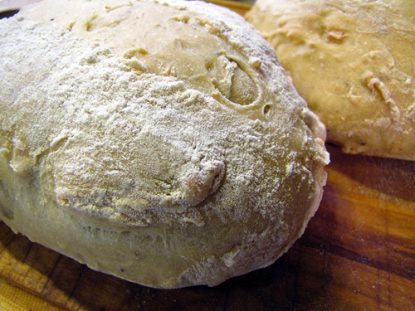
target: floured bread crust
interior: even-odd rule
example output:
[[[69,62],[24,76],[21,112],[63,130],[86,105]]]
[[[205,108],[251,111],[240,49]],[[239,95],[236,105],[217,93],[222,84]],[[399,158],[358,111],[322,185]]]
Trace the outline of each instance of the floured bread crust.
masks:
[[[326,177],[323,169],[329,159],[324,147],[325,129],[290,84],[265,41],[250,26],[235,14],[205,3],[177,1],[59,1],[43,1],[7,20],[0,21],[0,79],[0,217],[14,230],[96,269],[148,286],[170,288],[201,284],[216,285],[231,277],[272,264],[303,232],[306,224],[318,207]]]
[[[297,89],[325,124],[328,132],[328,140],[340,144],[345,152],[415,160],[415,2],[400,0],[385,1],[381,0],[350,1],[342,0],[314,1],[286,0],[275,1],[267,0],[259,0],[246,17],[255,26],[262,32],[274,48],[281,63],[290,74]]]

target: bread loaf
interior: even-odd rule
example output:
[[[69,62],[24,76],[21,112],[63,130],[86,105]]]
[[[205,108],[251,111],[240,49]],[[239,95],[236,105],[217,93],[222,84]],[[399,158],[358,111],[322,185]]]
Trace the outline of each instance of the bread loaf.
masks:
[[[298,0],[258,0],[246,18],[262,32],[275,49],[279,60],[292,77],[294,85],[327,127],[328,140],[341,146],[345,152],[415,160],[415,2],[402,0],[329,0],[325,1],[317,0],[304,1]]]
[[[161,288],[172,288],[203,284],[213,286],[227,279],[272,264],[302,234],[308,221],[318,207],[326,177],[324,169],[329,159],[324,147],[325,129],[296,92],[276,60],[270,47],[252,27],[236,14],[206,3],[178,1],[66,1],[44,1],[23,10],[16,16],[0,22],[0,218],[15,231],[23,233],[31,239],[98,270],[144,285]]]

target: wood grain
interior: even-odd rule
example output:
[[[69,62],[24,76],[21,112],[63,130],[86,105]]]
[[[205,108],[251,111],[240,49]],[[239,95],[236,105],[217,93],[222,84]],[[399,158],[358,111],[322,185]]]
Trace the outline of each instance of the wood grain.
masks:
[[[304,235],[286,254],[270,267],[230,280],[215,288],[197,287],[174,290],[157,290],[141,286],[93,271],[84,266],[13,233],[4,224],[0,222],[0,310],[162,310],[359,310],[413,310],[415,305],[415,162],[403,161],[342,154],[336,147],[329,146],[332,161],[328,168],[329,176],[322,203],[316,215],[311,221]],[[243,14],[248,6],[232,4],[232,8]],[[223,4],[230,1],[214,0]]]

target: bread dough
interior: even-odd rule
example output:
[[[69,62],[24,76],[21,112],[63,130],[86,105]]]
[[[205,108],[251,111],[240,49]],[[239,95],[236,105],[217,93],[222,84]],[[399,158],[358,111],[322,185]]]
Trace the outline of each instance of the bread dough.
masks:
[[[303,232],[307,222],[318,207],[326,177],[323,168],[329,159],[324,147],[325,130],[314,114],[310,112],[282,71],[265,40],[238,15],[209,4],[180,1],[56,1],[52,0],[27,7],[14,17],[0,22],[0,78],[2,82],[0,89],[0,217],[15,231],[101,271],[148,286],[170,288],[201,284],[216,285],[233,276],[269,265],[288,249]]]
[[[275,49],[279,60],[291,76],[298,91],[306,100],[311,108],[327,126],[328,140],[341,145],[345,152],[415,160],[415,2],[403,0],[383,1],[352,1],[338,0],[318,1],[283,0],[277,1],[259,0],[246,17],[255,26],[262,32]]]

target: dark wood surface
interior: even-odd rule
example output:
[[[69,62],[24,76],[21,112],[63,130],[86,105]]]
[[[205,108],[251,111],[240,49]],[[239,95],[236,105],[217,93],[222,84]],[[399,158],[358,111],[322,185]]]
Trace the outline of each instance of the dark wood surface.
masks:
[[[311,221],[304,235],[287,254],[270,267],[230,280],[215,288],[197,287],[174,290],[158,290],[144,287],[93,271],[82,265],[30,241],[22,236],[13,234],[4,224],[0,224],[0,277],[8,283],[33,297],[39,297],[49,305],[69,310],[378,310],[414,310],[415,303],[415,162],[348,155],[342,154],[336,147],[329,147],[332,161],[328,168],[329,177],[322,203],[316,215]]]

